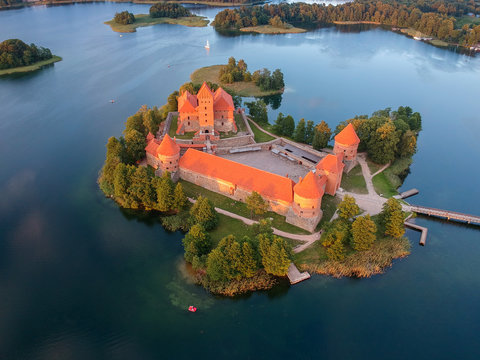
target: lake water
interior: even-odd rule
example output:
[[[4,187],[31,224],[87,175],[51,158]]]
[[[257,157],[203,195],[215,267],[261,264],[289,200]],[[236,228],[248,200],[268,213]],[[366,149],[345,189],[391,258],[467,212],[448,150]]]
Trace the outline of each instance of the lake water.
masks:
[[[418,247],[419,233],[407,230],[413,254],[398,261],[383,275],[361,280],[317,276],[294,287],[283,286],[235,299],[217,298],[189,282],[183,271],[181,233],[167,233],[152,217],[127,214],[101,195],[95,181],[103,162],[107,137],[121,135],[125,120],[143,104],[163,105],[167,95],[189,79],[189,74],[200,66],[225,63],[229,56],[245,59],[251,71],[263,67],[283,69],[287,86],[280,108],[270,112],[272,120],[279,111],[318,122],[323,119],[332,126],[357,114],[368,114],[380,108],[408,105],[423,115],[423,130],[411,170],[402,189],[418,188],[421,193],[410,202],[480,215],[479,177],[480,133],[479,97],[480,59],[446,51],[379,29],[356,33],[329,28],[303,34],[271,36],[257,35],[222,37],[212,29],[162,25],[145,28],[121,37],[104,24],[116,11],[147,12],[149,6],[101,3],[54,7],[35,7],[0,12],[0,39],[17,38],[48,47],[65,60],[45,70],[27,75],[0,79],[0,359],[188,359],[194,358],[387,359],[478,359],[480,354],[480,229],[421,217],[416,221],[430,229],[426,247]],[[195,11],[212,19],[218,9],[200,8]],[[201,309],[193,315],[185,310],[190,303]],[[203,49],[208,39],[212,50]]]

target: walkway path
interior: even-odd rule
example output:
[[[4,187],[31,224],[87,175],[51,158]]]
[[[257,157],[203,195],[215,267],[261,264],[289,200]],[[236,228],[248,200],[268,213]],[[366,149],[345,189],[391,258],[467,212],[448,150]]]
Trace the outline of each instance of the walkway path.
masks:
[[[314,242],[320,239],[322,231],[316,233],[305,235],[307,234],[295,234],[286,232],[272,227],[273,233],[276,235],[291,239],[305,242],[306,243],[294,248],[294,252],[299,252],[303,250]],[[253,220],[217,207],[216,207],[215,206],[215,210],[219,213],[227,216],[241,221],[247,225],[252,225],[258,223],[258,221]],[[196,203],[196,199],[188,198],[189,202]],[[301,246],[301,250],[295,250]]]

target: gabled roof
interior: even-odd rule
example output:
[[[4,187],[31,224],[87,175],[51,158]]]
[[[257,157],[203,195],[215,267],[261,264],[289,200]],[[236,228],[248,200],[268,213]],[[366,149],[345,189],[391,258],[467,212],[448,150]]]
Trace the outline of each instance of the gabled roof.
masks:
[[[197,98],[196,96],[191,94],[186,90],[183,93],[178,99],[178,111],[181,112],[195,112],[195,108],[197,107],[198,103]]]
[[[214,94],[213,93],[209,87],[206,82],[204,82],[199,90],[197,94],[197,98],[209,97],[213,98]]]
[[[155,138],[153,134],[150,132],[147,134],[146,141],[147,139],[147,143],[151,140]]]
[[[149,141],[147,140],[148,141],[147,145],[145,149],[146,152],[156,157],[157,155],[157,150],[160,144],[155,138]]]
[[[166,134],[163,139],[157,150],[157,154],[166,156],[170,156],[178,154],[180,152],[180,148],[178,144],[174,141],[172,140],[168,134]]]
[[[341,157],[340,157],[336,155],[329,154],[322,159],[321,159],[319,163],[316,165],[316,169],[320,171],[324,171],[328,173],[335,173],[337,174],[342,172],[344,167],[345,166],[341,160]]]
[[[324,189],[326,181],[326,177],[324,176],[319,177],[312,172],[310,170],[304,178],[300,178],[300,180],[294,187],[294,193],[304,198],[311,199],[317,199],[322,197],[324,193]]]
[[[234,104],[233,101],[232,96],[220,87],[219,87],[215,93],[214,94],[214,106],[215,110],[235,110]]]
[[[357,135],[352,124],[350,122],[340,133],[335,136],[335,142],[337,142],[343,145],[347,145],[349,146],[353,145],[357,145],[361,142]]]
[[[284,201],[290,203],[293,199],[293,187],[295,183],[289,178],[271,173],[242,164],[213,155],[189,148],[186,152],[180,159],[179,167],[185,169],[222,181],[229,182],[239,187],[248,191],[256,191],[265,198]]]

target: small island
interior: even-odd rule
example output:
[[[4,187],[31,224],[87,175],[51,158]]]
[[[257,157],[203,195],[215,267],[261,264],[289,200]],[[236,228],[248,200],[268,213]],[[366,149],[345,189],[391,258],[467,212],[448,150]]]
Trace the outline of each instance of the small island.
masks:
[[[243,97],[260,97],[278,94],[282,94],[285,86],[282,73],[279,68],[272,72],[267,69],[258,70],[252,73],[248,71],[246,62],[242,58],[237,62],[234,57],[230,57],[227,65],[216,65],[204,67],[196,70],[190,75],[191,80],[193,84],[200,85],[204,82],[221,85],[226,91],[232,94]]]
[[[62,58],[58,56],[52,55],[50,49],[42,47],[38,47],[34,44],[27,45],[22,41],[18,39],[9,39],[0,43],[0,76],[13,74],[30,72],[38,70],[46,66],[62,60]]]
[[[149,14],[137,14],[135,15],[126,11],[116,13],[114,19],[113,19],[104,23],[110,26],[114,32],[123,32],[121,33],[135,32],[136,28],[160,24],[174,24],[192,27],[203,27],[207,26],[209,22],[205,17],[194,15],[182,5],[175,3],[160,2],[154,5],[150,9]]]
[[[340,123],[334,132],[323,121],[318,124],[300,119],[296,124],[292,116],[280,114],[275,123],[269,125],[265,104],[260,100],[248,103],[250,117],[235,103],[234,98],[218,84],[204,82],[201,87],[189,82],[170,95],[165,106],[150,109],[145,106],[127,120],[123,137],[108,139],[106,160],[98,181],[103,192],[124,208],[158,213],[161,224],[170,231],[182,231],[186,234],[183,240],[184,255],[195,281],[213,293],[230,296],[250,291],[267,289],[288,278],[292,284],[309,277],[306,271],[333,276],[368,277],[381,273],[396,259],[410,254],[410,242],[404,236],[404,221],[410,215],[404,201],[393,197],[416,149],[416,140],[421,127],[421,116],[408,107],[379,110],[370,117],[363,115]],[[231,58],[232,70],[237,70],[238,63]],[[334,148],[327,146],[333,134]],[[234,76],[228,71],[223,71],[221,76]]]

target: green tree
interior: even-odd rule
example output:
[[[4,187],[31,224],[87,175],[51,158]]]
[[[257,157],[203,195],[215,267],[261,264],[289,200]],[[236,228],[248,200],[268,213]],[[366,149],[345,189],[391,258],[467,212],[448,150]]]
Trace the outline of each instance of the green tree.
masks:
[[[208,231],[214,229],[218,221],[218,217],[213,205],[208,199],[200,196],[197,200],[193,205],[190,211],[190,213],[196,224],[197,223],[202,224],[204,228]]]
[[[165,171],[160,178],[156,177],[153,181],[154,181],[154,186],[156,190],[157,198],[157,204],[156,206],[157,210],[164,212],[170,211],[172,209],[173,201],[173,183],[169,172]]]
[[[312,145],[314,149],[319,150],[323,149],[327,146],[329,141],[332,134],[331,130],[326,122],[322,120],[314,129],[314,133],[312,141]]]
[[[345,232],[338,229],[334,229],[326,234],[325,239],[322,244],[326,249],[327,256],[329,260],[337,261],[341,261],[345,259],[346,252],[344,244]]]
[[[267,107],[264,101],[263,100],[259,100],[257,101],[244,103],[248,107],[250,116],[257,122],[263,124],[267,124],[268,122]]]
[[[240,269],[239,267],[241,273],[244,277],[249,278],[255,275],[258,269],[258,264],[256,260],[257,257],[254,249],[248,241],[244,241],[242,245],[242,260],[240,264]]]
[[[118,164],[123,161],[124,147],[120,141],[114,137],[109,137],[107,144],[107,153],[106,158],[99,181],[101,189],[103,190],[106,195],[114,195],[114,188],[113,184],[114,180],[114,172]]]
[[[268,209],[268,204],[257,191],[253,191],[245,200],[247,207],[250,211],[250,217],[252,218],[253,214],[258,215],[263,215]]]
[[[134,15],[131,13],[127,11],[123,11],[119,13],[116,13],[114,17],[114,21],[119,24],[125,25],[134,23],[135,19]]]
[[[343,199],[340,203],[337,208],[338,212],[340,218],[347,220],[351,219],[352,218],[358,214],[360,210],[355,200],[352,196],[346,195],[345,195]]]
[[[288,115],[289,116],[286,116],[283,122],[283,126],[282,133],[283,135],[291,137],[293,135],[295,128],[295,122],[292,116]]]
[[[215,248],[208,254],[207,263],[207,268],[206,272],[208,277],[213,281],[218,282],[225,282],[227,279],[226,272],[228,268],[228,262],[224,253],[219,248]]]
[[[410,130],[407,130],[401,137],[399,142],[397,146],[397,155],[400,157],[409,157],[415,154],[416,153],[417,141],[416,137],[414,132]]]
[[[126,133],[125,137],[126,151],[126,155],[128,162],[132,164],[141,159],[145,157],[146,139],[144,135],[136,130],[131,130]]]
[[[371,159],[376,163],[381,164],[385,164],[394,160],[396,151],[397,144],[399,140],[397,132],[395,127],[392,121],[387,121],[374,132],[372,136],[368,145],[368,154]]]
[[[146,210],[150,210],[156,207],[156,192],[152,184],[152,180],[154,175],[152,170],[142,166],[136,167],[136,169],[131,179],[130,192],[133,196],[139,200]]]
[[[285,118],[283,114],[284,113],[279,113],[275,122],[272,129],[275,134],[280,135],[284,135],[283,132],[283,130]]]
[[[288,269],[291,261],[288,252],[288,247],[284,240],[274,235],[272,241],[270,241],[269,237],[260,235],[259,237],[260,241],[260,246],[262,257],[262,263],[267,273],[277,276],[284,276],[288,273]]]
[[[310,144],[312,144],[313,140],[314,132],[314,122],[310,120],[308,120],[306,124],[305,135],[305,143]]]
[[[212,242],[208,233],[206,233],[202,226],[198,224],[193,225],[185,236],[182,242],[183,244],[185,253],[184,254],[185,260],[191,263],[195,256],[200,257],[209,253],[211,249]]]
[[[188,202],[187,196],[186,196],[182,186],[181,183],[177,183],[174,190],[173,197],[172,208],[177,210],[178,211],[179,211],[185,208]]]
[[[303,119],[300,119],[295,129],[294,134],[294,140],[297,142],[305,142],[306,128],[306,126],[305,119],[301,118]]]
[[[377,229],[375,224],[368,213],[367,215],[358,217],[355,220],[352,225],[352,236],[353,248],[358,251],[362,251],[370,249],[374,242],[376,238],[376,233]]]
[[[398,200],[392,197],[383,205],[383,210],[381,214],[382,219],[385,226],[385,235],[397,238],[401,237],[405,233],[404,222],[404,218],[401,204]]]

